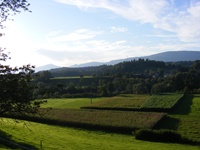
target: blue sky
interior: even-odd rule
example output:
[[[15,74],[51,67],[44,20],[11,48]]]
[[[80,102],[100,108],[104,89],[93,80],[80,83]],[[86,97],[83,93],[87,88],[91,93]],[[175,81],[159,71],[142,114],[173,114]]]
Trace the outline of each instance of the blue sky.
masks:
[[[190,50],[200,50],[200,0],[29,0],[31,13],[27,12],[23,12],[13,17],[14,21],[6,21],[5,37],[1,37],[0,41],[10,54],[12,59],[8,61],[9,64],[19,66],[25,64],[31,64],[37,67],[48,64],[54,64],[60,66],[68,66],[95,61],[102,62],[130,57],[136,57],[149,55],[167,51]]]

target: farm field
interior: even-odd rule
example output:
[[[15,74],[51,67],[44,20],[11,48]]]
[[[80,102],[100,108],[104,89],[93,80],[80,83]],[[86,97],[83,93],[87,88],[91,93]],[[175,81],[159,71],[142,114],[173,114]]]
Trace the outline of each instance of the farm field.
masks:
[[[175,106],[183,96],[183,94],[175,93],[164,93],[160,94],[154,94],[150,96],[151,95],[146,95],[128,94],[124,94],[108,98],[105,98],[98,102],[88,106],[84,106],[80,108],[95,109],[110,109],[125,110],[144,111],[150,111],[167,112]]]
[[[68,76],[64,77],[54,77],[49,79],[54,80],[67,79],[75,79],[88,78],[95,78],[92,76],[86,76],[82,77],[78,76]]]
[[[149,98],[141,107],[142,108],[156,108],[169,109],[173,107],[183,96],[183,94],[173,93],[165,93],[161,94],[154,94],[151,96]]]
[[[123,111],[103,110],[73,109],[53,109],[44,115],[44,118],[51,122],[58,122],[58,124],[74,125],[80,127],[99,129],[103,128],[104,129],[108,129],[112,131],[119,132],[123,132],[121,131],[127,132],[130,134],[134,129],[145,128],[151,128],[166,115],[165,113],[149,112],[141,112]]]
[[[120,95],[108,98],[105,98],[100,101],[89,106],[90,107],[99,107],[108,108],[106,107],[113,108],[118,108],[116,107],[125,108],[139,108],[142,104],[146,102],[149,97],[149,95],[143,95],[127,94],[122,94]]]
[[[63,109],[68,108],[73,108],[77,109],[86,107],[89,108],[137,108],[135,109],[144,108],[159,108],[168,109],[174,106],[179,100],[183,95],[181,94],[170,94],[164,93],[166,94],[158,94],[150,96],[151,95],[146,95],[126,94],[122,94],[117,96],[111,97],[92,98],[92,105],[91,102],[91,98],[70,98],[56,99],[58,98],[52,99],[47,99],[48,103],[43,104],[42,103],[41,108],[49,108],[47,107],[55,108],[59,108]]]
[[[26,143],[26,145],[30,145],[37,149],[56,150],[54,149],[63,150],[75,150],[79,149],[84,150],[120,150],[124,149],[129,150],[153,150],[157,149],[162,150],[199,150],[199,146],[182,145],[178,144],[158,143],[142,141],[137,140],[131,135],[127,135],[111,133],[84,130],[72,128],[56,126],[48,125],[37,123],[29,122],[25,122],[29,127],[24,126],[24,122],[19,123],[15,125],[10,119],[6,119],[1,125],[1,131],[5,134],[9,134],[11,140],[19,143]],[[5,149],[0,147],[1,150]]]
[[[71,108],[78,109],[83,106],[91,104],[91,99],[89,98],[64,98],[60,99],[54,98],[56,99],[47,99],[47,103],[42,104],[41,107],[42,108],[49,108],[47,107],[56,108],[62,109]],[[102,100],[104,98],[92,98],[92,103],[95,103]]]
[[[136,140],[134,136],[130,132],[135,129],[142,128],[167,129],[171,129],[192,140],[200,142],[200,95],[186,95],[180,102],[160,123],[158,125],[154,126],[166,113],[122,111],[106,110],[99,110],[79,109],[84,103],[80,104],[80,102],[87,99],[70,99],[68,104],[68,100],[61,99],[60,103],[56,100],[50,100],[49,106],[54,106],[47,115],[45,119],[48,119],[58,126],[32,122],[23,122],[15,124],[9,119],[1,119],[1,125],[0,132],[1,136],[6,135],[7,139],[21,144],[25,143],[25,146],[32,146],[32,148],[37,148],[50,149],[126,149],[149,150],[153,149],[166,150],[170,149],[185,150],[199,150],[200,146],[196,146],[176,144],[159,143]],[[96,104],[104,101],[113,100],[120,101],[118,97],[114,97],[110,98],[97,99]],[[150,98],[144,99],[143,95],[130,95],[143,102],[148,100]],[[116,130],[127,130],[129,134],[117,134]],[[129,95],[120,95],[119,97],[129,98]],[[66,126],[68,123],[68,127],[62,127],[58,125],[59,123]],[[74,104],[74,109],[68,109],[72,107],[70,101]],[[93,129],[91,130],[87,130],[83,129],[84,125],[88,129]],[[0,144],[0,149],[6,149],[4,147]],[[69,127],[74,125],[79,128],[73,128]],[[47,110],[45,109],[44,105],[42,110]]]

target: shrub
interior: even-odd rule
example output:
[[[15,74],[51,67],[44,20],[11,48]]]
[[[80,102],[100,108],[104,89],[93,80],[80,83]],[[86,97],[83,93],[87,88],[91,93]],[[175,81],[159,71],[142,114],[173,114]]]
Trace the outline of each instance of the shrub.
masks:
[[[170,130],[154,130],[146,129],[143,129],[136,131],[135,137],[137,138],[135,139],[144,140],[156,142],[165,142],[176,143],[180,143],[182,142],[182,138],[180,134],[174,131]]]
[[[136,139],[140,140],[144,140],[153,142],[157,142],[174,143],[179,143],[184,144],[199,145],[200,143],[200,142],[189,139],[185,137],[183,137],[178,133],[172,130],[168,130],[164,129],[160,130],[142,129],[135,131],[134,134]]]

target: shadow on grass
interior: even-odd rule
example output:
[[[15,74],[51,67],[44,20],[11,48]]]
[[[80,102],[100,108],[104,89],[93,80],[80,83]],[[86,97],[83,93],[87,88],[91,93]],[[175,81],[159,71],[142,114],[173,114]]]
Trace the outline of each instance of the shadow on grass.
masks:
[[[179,119],[168,116],[167,116],[161,120],[154,128],[157,129],[167,129],[174,130],[178,129],[179,123],[180,122]]]
[[[170,113],[171,114],[187,115],[191,112],[191,108],[192,102],[194,96],[191,94],[186,95],[181,101],[180,99],[180,101],[174,108]]]
[[[13,137],[7,133],[6,133],[2,131],[0,131],[0,149],[1,147],[5,148],[12,149],[29,150],[36,150],[37,148],[31,145],[25,143],[19,142],[17,142],[11,139]]]
[[[178,129],[179,124],[180,120],[178,118],[174,118],[173,115],[187,115],[191,112],[191,108],[192,102],[194,96],[191,94],[189,94],[187,95],[177,103],[177,104],[169,114],[172,114],[168,116],[168,115],[159,122],[155,127],[157,129],[169,129],[174,130]]]

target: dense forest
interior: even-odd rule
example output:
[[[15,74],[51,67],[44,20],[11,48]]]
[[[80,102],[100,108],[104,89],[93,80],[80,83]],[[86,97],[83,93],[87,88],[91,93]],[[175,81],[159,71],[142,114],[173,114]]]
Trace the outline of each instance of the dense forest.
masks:
[[[40,99],[43,98],[54,98],[79,97],[88,97],[107,96],[111,96],[123,93],[132,94],[130,93],[139,94],[149,94],[163,92],[185,92],[200,93],[200,61],[188,61],[168,63],[160,61],[156,61],[145,59],[139,59],[120,63],[115,65],[104,65],[96,67],[70,68],[62,68],[54,69],[47,71],[42,71],[34,74],[34,78],[33,83],[34,86],[33,93],[34,98]]]

